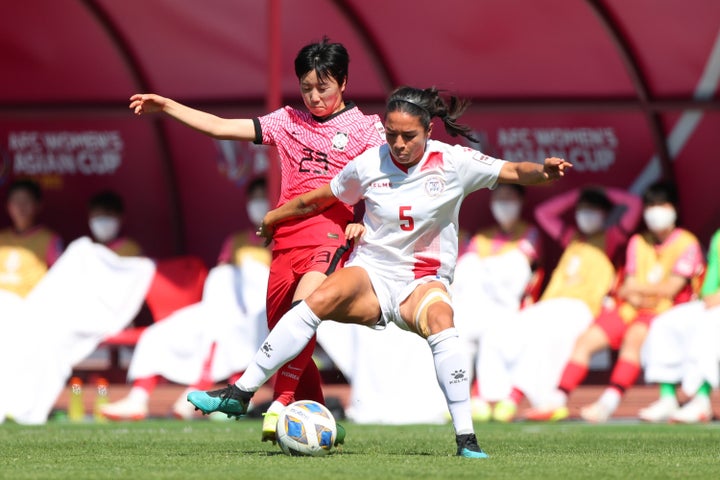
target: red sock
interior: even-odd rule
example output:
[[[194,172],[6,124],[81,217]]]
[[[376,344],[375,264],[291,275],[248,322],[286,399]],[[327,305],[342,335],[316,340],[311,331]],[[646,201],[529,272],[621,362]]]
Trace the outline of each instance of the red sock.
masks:
[[[296,388],[295,395],[295,399],[304,399],[313,400],[325,405],[324,394],[322,388],[322,379],[318,368],[312,358],[306,367]]]
[[[291,403],[296,399],[309,400],[317,401],[324,404],[324,397],[322,393],[321,382],[320,376],[317,367],[312,360],[312,356],[316,342],[316,337],[313,337],[299,355],[279,369],[277,373],[274,388],[274,399],[284,405]]]
[[[480,392],[479,383],[476,379],[472,384],[471,387],[471,397],[474,398],[479,398],[480,396]]]
[[[641,369],[639,364],[622,359],[619,359],[616,364],[612,372],[610,379],[610,384],[621,392],[633,385],[639,376]]]
[[[524,397],[524,393],[522,391],[515,387],[513,387],[509,396],[510,399],[517,405],[521,402]]]
[[[140,388],[144,390],[150,395],[159,382],[161,376],[155,375],[152,376],[141,378],[135,380],[132,385],[133,388]]]
[[[588,372],[588,366],[577,363],[571,361],[566,365],[559,383],[558,388],[566,393],[572,392],[585,378]]]

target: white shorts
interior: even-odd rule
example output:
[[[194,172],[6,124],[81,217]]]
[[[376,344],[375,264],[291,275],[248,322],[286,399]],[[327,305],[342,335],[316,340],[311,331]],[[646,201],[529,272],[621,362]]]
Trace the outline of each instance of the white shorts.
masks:
[[[394,323],[403,330],[410,330],[400,314],[400,306],[411,294],[418,286],[434,281],[441,282],[449,291],[449,282],[444,278],[433,276],[427,276],[409,281],[403,279],[389,278],[380,274],[368,263],[357,257],[355,257],[345,264],[345,267],[351,266],[363,268],[368,275],[381,309],[381,317],[376,325],[370,327],[376,329],[384,329],[389,322]]]

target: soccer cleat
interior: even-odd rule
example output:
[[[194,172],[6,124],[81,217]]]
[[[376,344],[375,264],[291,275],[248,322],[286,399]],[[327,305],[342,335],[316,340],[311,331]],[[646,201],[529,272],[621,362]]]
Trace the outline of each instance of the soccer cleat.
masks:
[[[492,414],[492,419],[499,422],[506,423],[513,421],[515,417],[517,410],[517,404],[514,402],[508,399],[499,401],[495,405]]]
[[[668,421],[671,417],[679,408],[678,402],[675,396],[663,396],[645,408],[641,409],[638,413],[639,418],[644,421],[654,423],[659,423]]]
[[[609,419],[613,412],[613,411],[600,401],[598,401],[582,408],[580,412],[581,419],[591,423],[605,423]]]
[[[569,416],[569,409],[565,406],[554,408],[547,408],[529,409],[526,411],[524,416],[526,420],[530,421],[545,422],[552,422],[566,420]]]
[[[269,411],[262,414],[263,415],[262,432],[261,441],[265,442],[267,441],[271,441],[273,445],[276,443],[276,438],[277,424],[279,417],[279,413],[275,412],[269,412]]]
[[[229,384],[226,388],[210,391],[196,391],[190,392],[187,396],[187,400],[205,415],[215,412],[220,412],[225,414],[229,417],[239,417],[246,414],[253,393],[243,391],[233,384]]]
[[[129,396],[116,402],[110,403],[102,406],[101,411],[102,415],[107,418],[114,421],[132,420],[136,421],[145,419],[148,415],[148,407],[147,403],[131,399]]]
[[[457,456],[468,458],[484,459],[489,457],[487,453],[483,451],[481,447],[478,444],[475,434],[465,434],[461,435],[456,435],[457,451]]]
[[[696,423],[707,422],[711,420],[713,416],[712,407],[709,397],[704,395],[697,395],[678,410],[670,417],[670,421],[676,423]]]
[[[479,422],[488,422],[492,415],[492,410],[490,404],[486,401],[479,398],[472,398],[471,401],[471,411],[473,420]]]
[[[336,447],[340,446],[338,445],[343,445],[345,440],[346,435],[346,431],[344,427],[339,424],[336,423],[336,439],[334,445]]]

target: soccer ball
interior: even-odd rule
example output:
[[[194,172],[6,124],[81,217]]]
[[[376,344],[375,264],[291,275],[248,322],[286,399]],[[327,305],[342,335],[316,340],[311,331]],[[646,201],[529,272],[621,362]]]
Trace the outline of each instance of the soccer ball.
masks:
[[[301,400],[288,405],[279,415],[276,433],[278,443],[283,452],[288,455],[299,456],[322,456],[329,453],[335,442],[337,431],[336,423],[332,414],[325,406],[317,402],[308,400]]]

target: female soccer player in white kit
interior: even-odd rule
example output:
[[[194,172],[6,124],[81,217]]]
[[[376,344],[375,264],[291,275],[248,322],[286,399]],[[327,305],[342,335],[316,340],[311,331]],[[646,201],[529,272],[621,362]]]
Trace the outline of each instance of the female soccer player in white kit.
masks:
[[[468,104],[452,96],[447,103],[435,88],[422,90],[403,86],[391,94],[386,107],[385,125],[387,144],[367,151],[352,161],[327,185],[302,195],[268,213],[259,233],[268,237],[275,225],[285,220],[317,214],[339,200],[352,205],[364,199],[366,210],[364,221],[366,231],[345,267],[331,274],[314,293],[286,314],[270,334],[241,378],[227,388],[209,392],[191,392],[187,399],[205,413],[219,411],[236,416],[244,414],[254,392],[283,364],[301,351],[324,319],[381,328],[392,322],[427,339],[432,353],[438,382],[446,398],[456,434],[457,455],[470,458],[486,458],[487,454],[477,444],[470,411],[469,366],[453,323],[453,314],[447,290],[452,278],[457,255],[458,214],[463,200],[469,193],[482,188],[493,188],[499,183],[539,184],[561,177],[571,165],[562,159],[548,157],[543,165],[527,162],[512,163],[490,157],[470,148],[430,140],[433,116],[441,118],[448,133],[468,137],[469,127],[455,123]]]

